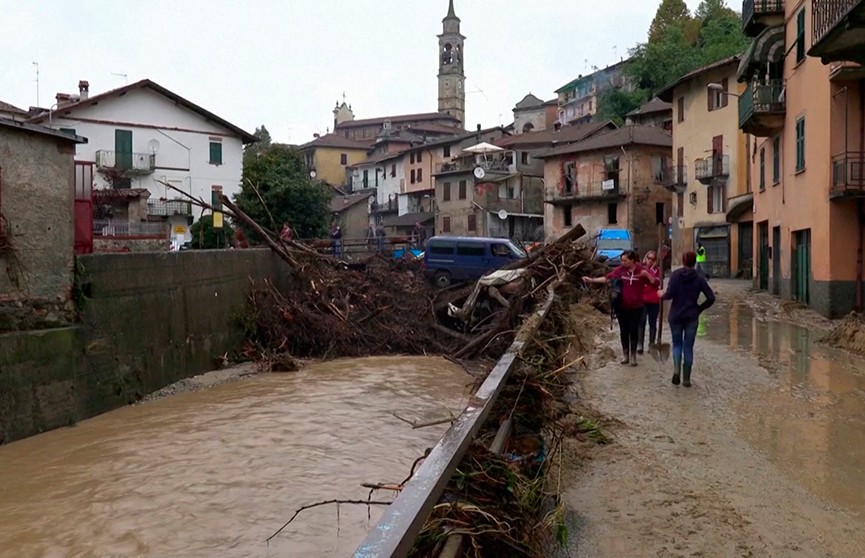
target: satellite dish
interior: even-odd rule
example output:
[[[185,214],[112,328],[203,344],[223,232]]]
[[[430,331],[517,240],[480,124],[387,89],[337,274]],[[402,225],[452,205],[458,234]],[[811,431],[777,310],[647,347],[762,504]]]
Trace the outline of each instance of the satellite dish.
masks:
[[[357,169],[356,169],[352,172],[352,176],[355,178],[358,178],[360,175],[360,171]]]
[[[486,173],[482,167],[476,167],[473,172],[474,175],[476,179],[480,180],[484,178]]]
[[[160,143],[157,139],[152,139],[148,142],[147,146],[150,152],[155,155],[159,150],[160,148]]]
[[[376,202],[376,198],[375,195],[370,195],[368,199],[368,203],[371,205],[375,203]]]
[[[502,209],[498,211],[498,216],[500,220],[506,220],[508,217],[508,212],[504,209]]]
[[[317,175],[316,171],[315,170],[311,170],[313,171],[310,171],[309,175],[311,179],[315,179]]]

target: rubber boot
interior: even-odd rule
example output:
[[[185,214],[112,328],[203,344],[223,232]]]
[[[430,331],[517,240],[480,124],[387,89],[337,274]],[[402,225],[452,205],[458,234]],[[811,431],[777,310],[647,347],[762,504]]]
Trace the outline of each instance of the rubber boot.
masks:
[[[638,332],[637,354],[643,354],[644,352],[645,327],[641,326]]]
[[[683,380],[682,385],[685,387],[691,387],[690,377],[691,375],[691,366],[690,366],[685,365],[683,369]]]
[[[630,366],[634,367],[638,366],[637,357],[637,351],[635,350],[631,352],[630,359]]]
[[[680,376],[682,365],[681,361],[681,357],[678,358],[674,357],[674,373],[672,377],[672,385],[680,385]]]
[[[629,351],[627,347],[623,347],[623,351],[624,357],[620,364],[624,365],[628,365],[630,362],[629,355]]]

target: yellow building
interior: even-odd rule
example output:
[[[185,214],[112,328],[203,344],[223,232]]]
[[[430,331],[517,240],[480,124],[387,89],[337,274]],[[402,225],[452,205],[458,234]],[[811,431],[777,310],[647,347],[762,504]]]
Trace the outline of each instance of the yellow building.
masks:
[[[659,92],[659,99],[673,104],[673,159],[665,168],[664,184],[673,192],[672,244],[674,263],[678,262],[683,252],[693,250],[701,243],[706,250],[708,272],[714,277],[751,276],[753,244],[753,195],[749,178],[748,139],[739,128],[736,98],[739,94],[736,74],[740,59],[734,56],[700,68],[686,75]]]
[[[315,179],[322,181],[332,186],[342,186],[346,184],[346,168],[356,164],[366,159],[371,146],[365,143],[358,142],[335,134],[327,134],[298,147],[298,150],[304,158],[307,167],[310,172],[315,172]]]

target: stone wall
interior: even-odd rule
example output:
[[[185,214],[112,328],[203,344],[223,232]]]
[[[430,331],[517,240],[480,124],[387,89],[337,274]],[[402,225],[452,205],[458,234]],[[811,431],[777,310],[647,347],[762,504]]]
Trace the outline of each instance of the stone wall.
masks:
[[[217,368],[215,361],[227,353],[230,357],[239,347],[242,337],[239,319],[246,304],[253,280],[273,279],[277,285],[284,285],[287,267],[267,250],[227,250],[219,251],[189,251],[173,253],[96,254],[79,257],[82,323],[77,327],[0,334],[0,444],[72,423],[136,401],[145,395],[178,380]]]
[[[170,248],[171,242],[168,238],[152,238],[106,237],[95,237],[93,243],[95,253],[108,252],[114,253],[121,252],[168,252]]]

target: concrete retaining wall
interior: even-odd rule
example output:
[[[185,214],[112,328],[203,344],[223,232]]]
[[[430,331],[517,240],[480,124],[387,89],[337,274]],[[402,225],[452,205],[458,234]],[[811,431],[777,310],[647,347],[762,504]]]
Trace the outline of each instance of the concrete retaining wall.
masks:
[[[238,319],[246,304],[252,281],[272,278],[280,286],[288,268],[267,250],[228,250],[167,253],[99,254],[79,257],[82,324],[78,327],[0,334],[0,444],[81,420],[137,400],[143,396],[180,379],[214,369],[216,359],[239,348],[241,333]]]

